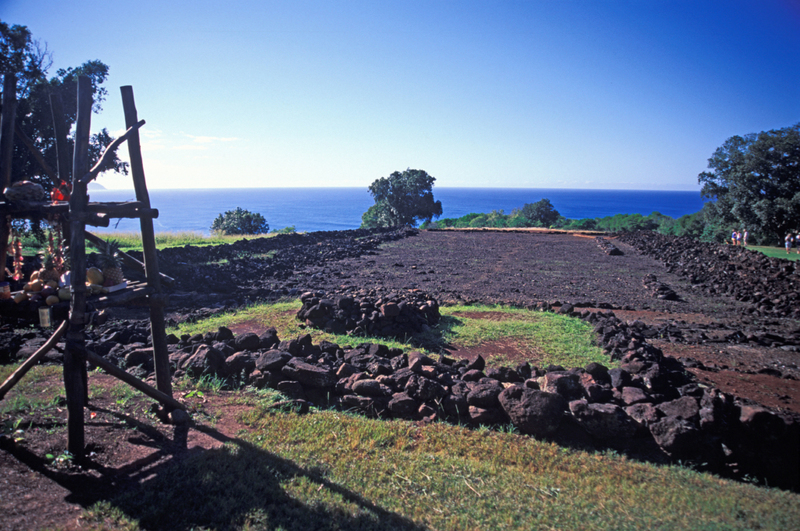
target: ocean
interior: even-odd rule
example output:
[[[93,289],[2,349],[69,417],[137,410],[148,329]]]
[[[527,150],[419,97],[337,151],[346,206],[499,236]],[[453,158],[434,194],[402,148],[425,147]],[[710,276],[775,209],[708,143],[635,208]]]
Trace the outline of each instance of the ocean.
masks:
[[[355,229],[360,226],[362,215],[374,202],[366,187],[360,188],[241,188],[219,189],[150,189],[151,205],[159,211],[159,217],[153,220],[156,232],[173,232],[192,231],[208,234],[212,223],[217,216],[238,207],[263,215],[272,230],[292,226],[299,232]],[[612,216],[618,214],[637,214],[648,215],[655,211],[674,218],[699,211],[703,205],[699,192],[687,191],[582,190],[566,189],[470,188],[433,188],[434,199],[442,201],[443,211],[441,218],[457,218],[470,213],[488,213],[494,210],[503,210],[507,215],[515,208],[547,198],[561,215],[574,219]],[[134,190],[90,190],[90,201],[120,201],[135,200]],[[109,228],[94,228],[97,232],[120,231],[139,231],[139,220],[115,219]]]

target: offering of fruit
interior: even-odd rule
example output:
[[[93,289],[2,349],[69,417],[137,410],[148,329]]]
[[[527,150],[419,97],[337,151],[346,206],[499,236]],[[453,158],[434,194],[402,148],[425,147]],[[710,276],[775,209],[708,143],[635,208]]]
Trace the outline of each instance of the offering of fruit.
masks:
[[[105,281],[100,283],[106,286],[113,286],[121,283],[124,279],[119,256],[119,243],[115,240],[107,240],[101,247],[99,257],[99,262]]]
[[[71,296],[71,292],[70,287],[63,287],[58,290],[58,296],[60,300],[65,301],[70,300]]]
[[[58,281],[60,274],[57,269],[54,255],[46,252],[43,268],[38,273],[38,279],[44,282],[53,281]]]
[[[45,300],[45,301],[48,306],[52,306],[60,302],[60,298],[56,295],[49,295]]]
[[[30,282],[26,284],[23,288],[24,291],[33,292],[40,292],[44,286],[43,282],[37,279]]]
[[[86,275],[86,279],[87,283],[92,284],[98,284],[102,285],[104,281],[104,276],[102,272],[96,267],[88,268]]]

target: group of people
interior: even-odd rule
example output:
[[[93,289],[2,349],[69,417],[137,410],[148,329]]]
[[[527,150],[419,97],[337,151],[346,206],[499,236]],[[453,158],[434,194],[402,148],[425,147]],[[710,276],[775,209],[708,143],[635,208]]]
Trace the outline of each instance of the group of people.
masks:
[[[798,250],[797,248],[797,253],[800,254],[800,233],[794,234],[790,231],[785,238],[785,245],[786,253],[790,255],[793,244],[797,244]]]
[[[746,246],[749,234],[747,229],[740,232],[734,229],[731,234],[731,241],[732,245]]]

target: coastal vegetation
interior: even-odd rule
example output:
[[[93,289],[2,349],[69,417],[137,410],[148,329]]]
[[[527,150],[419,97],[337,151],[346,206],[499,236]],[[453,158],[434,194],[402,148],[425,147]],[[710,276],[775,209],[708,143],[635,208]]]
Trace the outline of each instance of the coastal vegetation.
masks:
[[[407,169],[402,172],[395,171],[388,177],[383,177],[374,181],[369,187],[369,191],[376,202],[362,216],[362,228],[369,228],[415,226],[419,221],[429,221],[434,217],[439,217],[442,213],[442,206],[441,201],[435,201],[431,190],[436,179],[423,170]]]
[[[255,235],[269,233],[269,226],[263,215],[256,213],[238,207],[234,210],[219,215],[213,222],[210,229],[212,233],[219,233],[225,235]]]
[[[780,245],[786,232],[800,232],[800,124],[781,129],[730,137],[709,159],[709,170],[698,175],[698,182],[702,184],[701,195],[707,201],[700,211],[674,219],[655,211],[646,217],[639,214],[621,214],[598,218],[569,219],[559,215],[548,199],[525,205],[506,215],[503,210],[494,210],[489,213],[471,213],[458,218],[447,218],[423,223],[421,228],[431,229],[452,228],[481,228],[545,227],[572,230],[591,230],[617,232],[653,230],[666,235],[685,236],[704,241],[723,243],[729,241],[732,230],[749,231],[749,242],[764,245]]]

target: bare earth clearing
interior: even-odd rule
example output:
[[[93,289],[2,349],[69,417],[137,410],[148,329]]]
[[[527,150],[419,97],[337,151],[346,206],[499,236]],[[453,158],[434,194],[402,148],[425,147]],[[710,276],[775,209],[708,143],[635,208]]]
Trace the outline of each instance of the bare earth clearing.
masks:
[[[723,338],[735,331],[795,331],[800,325],[796,320],[744,318],[743,304],[723,296],[704,296],[678,275],[669,273],[661,262],[644,256],[626,244],[614,242],[624,255],[611,257],[599,249],[593,237],[577,235],[495,231],[451,232],[421,232],[417,235],[385,244],[373,253],[296,269],[283,283],[298,290],[333,290],[347,286],[389,292],[416,289],[429,293],[443,303],[494,303],[527,306],[543,301],[553,304],[569,303],[590,311],[609,307],[623,320],[640,320],[653,325],[671,323],[685,332],[682,340],[651,340],[666,354],[690,362],[690,369],[701,381],[794,418],[800,418],[800,352],[755,344],[728,344]],[[86,415],[86,441],[93,454],[88,468],[56,466],[43,456],[60,454],[66,446],[66,408],[55,417],[33,412],[26,420],[23,443],[2,435],[0,442],[0,529],[84,528],[80,510],[99,500],[108,499],[132,485],[142,484],[169,463],[204,449],[216,448],[246,428],[237,421],[237,412],[246,407],[233,401],[233,394],[224,392],[186,398],[195,408],[195,427],[181,433],[158,422],[140,396],[121,401],[117,379],[93,372],[89,380],[94,389]],[[489,360],[494,352],[528,362],[530,355],[511,344],[487,344],[451,352],[455,358],[471,358],[480,354]],[[655,299],[641,280],[650,273],[679,293],[679,301]],[[42,385],[61,386],[57,373]],[[234,329],[237,334],[251,330],[244,323]],[[188,308],[174,308],[173,319]],[[184,301],[189,298],[178,293],[174,299]]]

